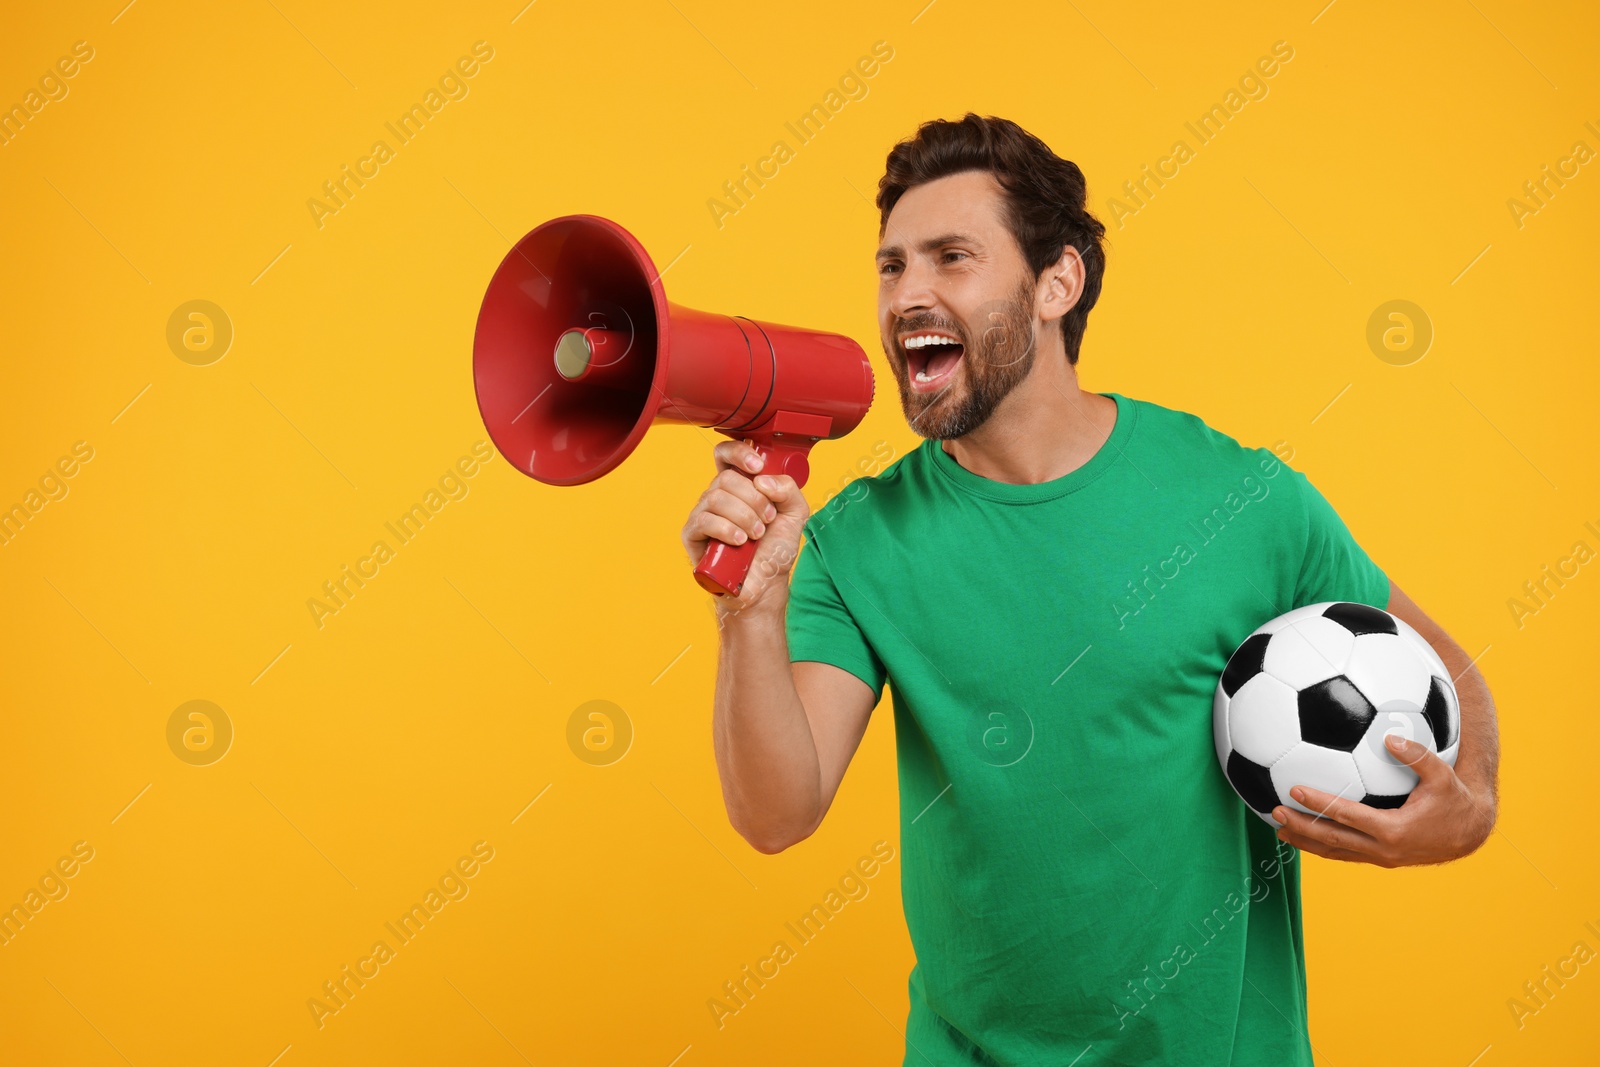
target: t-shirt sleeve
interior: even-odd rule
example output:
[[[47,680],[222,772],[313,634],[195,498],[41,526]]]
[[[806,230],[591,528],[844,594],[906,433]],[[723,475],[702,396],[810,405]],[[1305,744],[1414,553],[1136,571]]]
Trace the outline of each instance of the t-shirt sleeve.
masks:
[[[1300,572],[1296,583],[1294,606],[1333,601],[1350,601],[1387,609],[1390,590],[1389,578],[1360,545],[1325,496],[1300,471],[1291,471],[1299,490],[1307,525],[1307,538]]]
[[[831,664],[859,678],[873,690],[875,700],[880,700],[887,675],[886,671],[841,595],[816,538],[812,536],[807,539],[791,573],[789,599],[786,612],[786,633],[791,662],[813,661]]]

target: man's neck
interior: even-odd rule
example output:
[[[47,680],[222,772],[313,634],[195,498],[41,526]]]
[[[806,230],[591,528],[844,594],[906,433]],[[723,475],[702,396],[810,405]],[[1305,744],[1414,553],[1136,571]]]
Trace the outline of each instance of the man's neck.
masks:
[[[963,468],[982,477],[1008,484],[1037,484],[1065,476],[1092,459],[1109,436],[1117,417],[1114,399],[1080,389],[1074,365],[1067,363],[1063,351],[1041,352],[1030,375],[1005,398],[981,427],[961,437],[942,441],[939,445]]]

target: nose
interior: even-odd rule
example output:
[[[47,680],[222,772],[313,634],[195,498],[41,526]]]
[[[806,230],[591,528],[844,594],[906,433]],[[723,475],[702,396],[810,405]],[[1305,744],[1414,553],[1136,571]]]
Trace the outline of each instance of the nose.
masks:
[[[889,295],[888,309],[898,318],[907,319],[930,311],[936,306],[936,298],[932,288],[933,270],[921,262],[918,257],[904,267]]]

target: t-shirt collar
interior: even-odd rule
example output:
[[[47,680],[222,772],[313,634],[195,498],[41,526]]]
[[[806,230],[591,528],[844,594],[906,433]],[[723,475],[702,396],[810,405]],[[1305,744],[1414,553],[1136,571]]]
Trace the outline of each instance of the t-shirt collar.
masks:
[[[926,452],[932,466],[958,488],[989,500],[1011,504],[1031,504],[1055,499],[1081,489],[1097,479],[1119,459],[1132,437],[1137,419],[1137,406],[1128,398],[1115,391],[1097,394],[1113,399],[1117,406],[1117,417],[1109,437],[1086,463],[1061,477],[1040,483],[1018,484],[996,481],[974,473],[961,466],[942,446],[942,441],[926,438],[919,447]]]

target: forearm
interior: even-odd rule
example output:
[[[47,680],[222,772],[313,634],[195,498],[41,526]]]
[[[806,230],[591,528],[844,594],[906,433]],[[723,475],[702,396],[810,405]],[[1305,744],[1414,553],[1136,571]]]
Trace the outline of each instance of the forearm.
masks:
[[[720,646],[713,721],[714,747],[726,807],[733,827],[761,852],[777,852],[811,833],[821,816],[821,768],[810,724],[796,688],[788,652],[784,614],[786,597],[780,602],[720,618]]]
[[[1497,813],[1498,735],[1494,702],[1487,685],[1465,651],[1391,582],[1390,612],[1413,627],[1436,652],[1453,681],[1460,709],[1460,735],[1453,767],[1444,762],[1425,739],[1407,738],[1396,732],[1384,742],[1386,751],[1415,770],[1419,780],[1401,807],[1390,810],[1375,809],[1358,800],[1303,786],[1300,799],[1317,813],[1314,817],[1286,807],[1278,809],[1284,824],[1278,838],[1324,858],[1371,863],[1388,868],[1450,862],[1477,851],[1494,830]]]
[[[1427,637],[1451,673],[1460,705],[1461,729],[1460,746],[1454,768],[1457,774],[1486,809],[1488,824],[1485,833],[1492,827],[1497,808],[1499,743],[1495,704],[1486,682],[1464,649],[1446,634],[1440,631]]]

